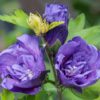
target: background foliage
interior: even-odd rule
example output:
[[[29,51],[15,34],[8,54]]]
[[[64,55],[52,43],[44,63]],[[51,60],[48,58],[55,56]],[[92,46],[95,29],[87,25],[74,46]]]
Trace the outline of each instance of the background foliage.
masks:
[[[58,0],[32,0],[28,1],[22,0],[0,0],[0,14],[7,14],[11,13],[16,9],[21,8],[28,13],[34,11],[39,11],[42,15],[42,13],[44,9],[44,5],[49,2],[51,3],[55,2],[59,3],[63,3],[67,5],[68,5],[70,12],[70,19],[68,29],[69,27],[69,35],[67,40],[66,41],[70,39],[74,36],[79,35],[85,39],[86,39],[88,43],[96,45],[100,50],[100,1],[98,0]],[[0,50],[2,50],[7,47],[11,44],[15,42],[15,38],[23,33],[27,33],[25,32],[31,33],[31,31],[26,28],[25,28],[28,25],[17,22],[21,26],[15,26],[11,24],[4,22],[0,21]],[[48,83],[46,84],[45,84],[40,93],[35,96],[31,96],[19,93],[17,93],[15,94],[7,90],[2,90],[1,89],[2,93],[0,93],[0,98],[3,100],[14,100],[15,97],[16,99],[17,100],[45,100],[46,97],[46,100],[56,100],[56,94],[55,92],[56,90],[54,86]],[[64,97],[63,99],[66,100],[100,100],[100,81],[97,82],[97,83],[85,89],[84,89],[82,94],[76,92],[75,90],[71,89],[64,89],[63,93]],[[46,64],[48,69],[50,69],[51,68],[47,60]],[[49,73],[49,78],[52,78],[53,80],[52,71],[50,75]],[[20,16],[20,13],[17,15]],[[20,17],[22,19],[24,18],[22,16],[22,18]],[[22,27],[24,25],[26,26],[24,27]],[[24,20],[21,20],[22,21],[24,22]]]

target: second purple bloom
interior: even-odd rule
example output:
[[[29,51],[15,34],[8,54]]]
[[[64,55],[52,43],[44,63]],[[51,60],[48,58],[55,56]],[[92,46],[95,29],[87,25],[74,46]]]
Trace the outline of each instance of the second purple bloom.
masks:
[[[67,43],[63,45],[60,47],[56,56],[56,62],[55,66],[58,73],[58,76],[60,80],[60,83],[64,85],[64,86],[68,86],[76,88],[80,90],[80,89],[88,86],[96,82],[100,77],[100,51],[98,51],[96,47],[92,45],[87,44],[83,39],[79,37],[76,37],[74,38]]]
[[[63,6],[65,5],[57,4],[47,4],[45,10],[44,15],[43,15],[47,22],[50,23],[57,21],[64,21],[64,24],[57,27],[53,29],[46,33],[45,38],[49,45],[53,45],[56,41],[57,39],[61,41],[62,45],[64,43],[67,37],[68,33],[68,19],[69,15],[67,7]]]

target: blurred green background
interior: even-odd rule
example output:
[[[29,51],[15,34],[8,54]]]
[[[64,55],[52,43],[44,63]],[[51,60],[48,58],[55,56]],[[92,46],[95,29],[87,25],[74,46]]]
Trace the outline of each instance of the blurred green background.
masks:
[[[86,15],[86,27],[88,27],[100,24],[100,0],[0,0],[0,14],[8,14],[12,13],[15,9],[19,9],[21,8],[28,13],[31,12],[37,11],[42,15],[46,3],[61,3],[67,5],[69,9],[70,15],[70,17],[74,17],[73,18],[77,16],[78,14],[83,13]],[[17,27],[11,24],[4,22],[0,21],[0,50],[4,49],[6,46],[10,45],[12,41],[15,36],[24,32],[25,32],[29,31],[25,29],[20,27]],[[5,40],[6,37],[7,43]]]

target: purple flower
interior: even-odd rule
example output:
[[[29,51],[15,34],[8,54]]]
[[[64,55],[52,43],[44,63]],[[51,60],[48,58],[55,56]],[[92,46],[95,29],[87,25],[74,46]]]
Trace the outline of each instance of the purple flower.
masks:
[[[45,77],[46,71],[45,72],[45,67],[43,59],[43,56],[38,44],[38,39],[34,36],[30,36],[26,34],[23,35],[17,38],[18,42],[7,49],[0,53],[0,72],[2,80],[1,84],[3,88],[5,88],[14,92],[20,92],[30,94],[35,94],[40,91],[41,85]]]
[[[47,4],[45,9],[45,13],[43,15],[47,22],[51,23],[57,21],[64,21],[64,24],[57,27],[51,30],[46,33],[45,38],[49,45],[53,45],[56,41],[58,38],[60,40],[62,44],[64,43],[68,34],[68,19],[69,13],[68,15],[68,10],[64,5],[58,4]]]
[[[61,84],[63,84],[65,86],[70,86],[80,90],[85,87],[91,85],[97,81],[100,77],[100,51],[99,51],[92,45],[87,44],[83,39],[79,37],[76,37],[74,38],[67,43],[65,44],[60,47],[56,56],[56,62],[55,66],[57,70],[58,74],[58,78],[60,79]]]

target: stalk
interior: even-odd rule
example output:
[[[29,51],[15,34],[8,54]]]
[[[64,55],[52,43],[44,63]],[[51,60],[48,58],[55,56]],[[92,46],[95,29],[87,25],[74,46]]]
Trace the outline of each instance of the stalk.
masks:
[[[62,100],[62,95],[61,88],[59,84],[59,80],[58,79],[57,74],[54,63],[54,60],[49,49],[49,47],[47,43],[45,48],[48,59],[51,65],[54,77],[55,81],[56,89],[57,87],[58,100]],[[46,43],[44,38],[42,38],[44,43]]]

